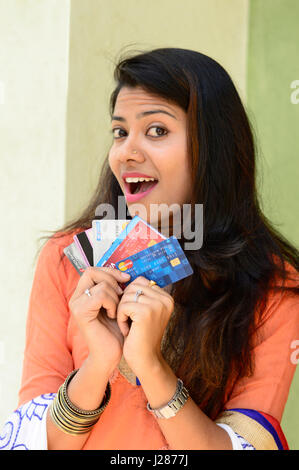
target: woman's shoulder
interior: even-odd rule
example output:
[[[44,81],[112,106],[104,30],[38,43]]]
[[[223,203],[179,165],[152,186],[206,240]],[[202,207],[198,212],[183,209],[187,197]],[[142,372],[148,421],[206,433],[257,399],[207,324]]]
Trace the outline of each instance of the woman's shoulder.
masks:
[[[34,286],[37,286],[38,290],[45,289],[49,292],[52,288],[52,297],[58,293],[62,294],[68,300],[78,281],[78,273],[64,252],[64,249],[74,242],[74,235],[82,231],[83,230],[79,228],[74,230],[66,232],[57,232],[46,240],[39,252],[36,265],[34,279]]]
[[[83,230],[79,228],[66,232],[57,232],[46,240],[40,249],[38,254],[36,266],[36,274],[40,277],[55,277],[56,275],[64,279],[72,274],[72,266],[67,257],[64,250],[74,242],[74,236]]]
[[[298,355],[296,351],[299,334],[299,295],[287,288],[281,290],[271,288],[269,294],[266,305],[253,336],[252,353],[254,360],[254,369],[252,374],[239,380],[234,389],[229,401],[226,405],[227,409],[238,408],[247,408],[268,413],[280,422],[296,366],[295,359]],[[286,261],[285,266],[289,278],[284,282],[278,274],[275,284],[276,287],[298,287],[299,276],[296,268]]]
[[[291,330],[295,336],[299,334],[299,274],[296,268],[290,263],[284,260],[284,267],[286,271],[286,276],[285,280],[281,275],[277,274],[268,294],[266,307],[263,313],[261,324],[263,327],[262,329],[267,337],[275,332],[288,335]]]
[[[277,267],[281,269],[281,268],[285,269],[286,274],[286,278],[284,281],[280,274],[277,274],[274,279],[275,282],[273,284],[277,286],[281,286],[283,285],[286,287],[299,287],[299,273],[297,269],[289,262],[286,260],[284,260],[282,265],[280,259],[275,255],[273,255],[273,258]]]
[[[40,255],[47,255],[54,256],[57,254],[63,255],[63,250],[74,242],[74,236],[78,233],[82,232],[85,229],[77,228],[79,229],[74,229],[70,231],[65,232],[61,231],[57,232],[47,239],[42,246],[40,250]]]

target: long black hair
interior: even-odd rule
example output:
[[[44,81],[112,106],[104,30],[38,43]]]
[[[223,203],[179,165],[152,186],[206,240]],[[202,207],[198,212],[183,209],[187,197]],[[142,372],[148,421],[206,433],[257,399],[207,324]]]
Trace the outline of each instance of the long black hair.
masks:
[[[192,171],[192,207],[197,203],[203,205],[204,224],[203,243],[201,249],[185,251],[194,271],[193,275],[174,284],[172,293],[175,303],[175,310],[168,327],[162,349],[165,358],[178,376],[182,378],[192,397],[207,415],[214,419],[222,409],[237,380],[253,373],[254,365],[252,354],[254,334],[262,323],[269,293],[276,290],[293,295],[299,295],[298,281],[289,286],[286,280],[291,279],[289,266],[299,272],[298,251],[271,223],[262,212],[256,182],[256,148],[252,128],[238,93],[228,73],[213,59],[199,52],[176,48],[162,48],[149,51],[134,53],[121,58],[116,65],[114,75],[116,86],[111,95],[110,110],[112,116],[119,91],[123,86],[140,87],[150,93],[171,101],[183,109],[187,116],[188,150]],[[89,205],[77,219],[67,224],[56,235],[75,230],[89,228],[95,216],[96,207],[102,203],[109,203],[114,206],[116,214],[118,197],[123,195],[119,185],[109,166],[107,156],[103,165],[98,185]],[[184,237],[179,242],[184,246]]]

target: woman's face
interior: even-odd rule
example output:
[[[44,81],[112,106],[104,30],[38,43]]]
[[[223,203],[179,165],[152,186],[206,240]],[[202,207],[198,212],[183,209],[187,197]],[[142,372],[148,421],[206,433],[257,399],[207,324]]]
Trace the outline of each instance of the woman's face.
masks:
[[[123,87],[118,94],[111,123],[114,142],[109,153],[109,164],[126,198],[126,204],[132,217],[137,214],[151,223],[161,220],[160,215],[156,219],[154,209],[160,204],[166,204],[165,209],[155,212],[162,215],[163,221],[168,213],[168,208],[173,204],[181,205],[189,202],[191,195],[191,175],[189,161],[187,153],[187,124],[186,113],[178,106],[159,97],[152,95],[140,88]],[[156,182],[144,182],[139,184],[127,182],[125,177],[130,177],[130,173],[137,173],[154,178]],[[142,213],[136,209],[142,205]]]

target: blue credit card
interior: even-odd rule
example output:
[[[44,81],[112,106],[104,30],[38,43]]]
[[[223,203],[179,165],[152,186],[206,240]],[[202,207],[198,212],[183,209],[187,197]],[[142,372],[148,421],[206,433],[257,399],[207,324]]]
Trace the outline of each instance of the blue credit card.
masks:
[[[142,276],[148,279],[153,280],[161,287],[167,286],[193,274],[193,270],[182,249],[176,237],[172,236],[126,258],[116,262],[115,267],[121,271],[129,273],[131,276],[130,280],[123,285],[126,286],[139,276]]]
[[[133,254],[143,250],[155,243],[157,243],[166,238],[163,235],[139,216],[135,216],[125,227],[101,258],[97,263],[97,267],[106,266],[111,266],[115,267],[116,261],[120,261]]]

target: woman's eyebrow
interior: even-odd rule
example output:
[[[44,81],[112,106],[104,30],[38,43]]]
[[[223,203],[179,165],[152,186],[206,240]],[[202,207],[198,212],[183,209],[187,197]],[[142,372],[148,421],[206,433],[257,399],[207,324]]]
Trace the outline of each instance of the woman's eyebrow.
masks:
[[[136,115],[136,118],[139,119],[148,115],[160,113],[163,113],[168,115],[174,118],[174,119],[178,119],[175,116],[167,111],[159,109],[158,110],[154,110],[146,111],[140,113]],[[116,115],[112,116],[111,121],[115,120],[123,122],[126,122],[126,119],[120,116],[114,116]]]

